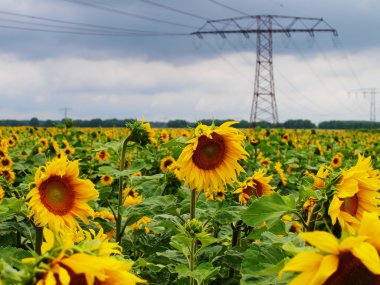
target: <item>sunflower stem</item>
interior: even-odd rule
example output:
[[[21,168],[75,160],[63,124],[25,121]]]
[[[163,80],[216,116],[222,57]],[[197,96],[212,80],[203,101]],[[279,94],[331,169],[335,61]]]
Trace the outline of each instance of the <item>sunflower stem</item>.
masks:
[[[122,216],[120,210],[120,209],[123,204],[123,176],[120,176],[119,179],[118,204],[116,224],[116,241],[120,244],[122,233],[122,226],[121,228]],[[125,166],[125,157],[126,149],[127,145],[130,140],[130,134],[124,141],[122,146],[121,159],[119,171],[123,171]]]
[[[41,248],[43,240],[43,227],[35,227],[35,252],[39,255],[41,255]]]
[[[197,200],[196,190],[189,190],[191,191],[190,200],[190,220],[194,219],[195,217],[196,202]]]

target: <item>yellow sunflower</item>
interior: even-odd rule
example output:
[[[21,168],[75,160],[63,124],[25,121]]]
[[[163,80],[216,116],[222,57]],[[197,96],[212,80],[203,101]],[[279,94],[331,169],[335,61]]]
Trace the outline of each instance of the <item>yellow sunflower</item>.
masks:
[[[185,185],[189,185],[190,189],[205,190],[209,188],[215,190],[223,188],[225,184],[232,184],[232,182],[237,180],[237,174],[245,171],[239,163],[241,159],[246,160],[248,155],[243,146],[243,141],[245,137],[241,132],[230,126],[238,122],[232,121],[224,123],[218,127],[199,124],[195,130],[195,137],[189,140],[187,145],[183,150],[177,162],[181,165],[179,174]]]
[[[7,155],[6,155],[0,158],[0,166],[1,168],[10,169],[12,168],[13,162],[11,158]]]
[[[312,174],[311,175],[314,181],[313,184],[313,190],[317,190],[319,188],[323,188],[325,185],[325,180],[328,176],[330,174],[331,170],[330,168],[324,165],[322,165],[319,169],[316,175]]]
[[[276,172],[279,174],[281,183],[285,186],[286,186],[287,182],[287,180],[284,174],[284,169],[283,171],[281,162],[276,162],[275,167]]]
[[[125,261],[116,259],[109,256],[96,256],[84,253],[76,253],[65,258],[59,257],[52,261],[48,270],[44,273],[36,284],[37,285],[62,285],[60,284],[73,285],[134,285],[138,283],[146,283],[146,281],[129,272],[131,268],[131,265]]]
[[[269,184],[272,178],[272,175],[265,177],[265,169],[261,169],[257,171],[244,182],[238,182],[239,188],[234,191],[234,194],[239,194],[239,203],[243,205],[247,204],[247,203],[253,195],[258,198],[264,195],[268,195],[272,193],[275,187],[274,187]]]
[[[340,182],[336,185],[336,189],[328,210],[328,214],[330,215],[333,225],[338,221],[342,229],[347,229],[352,232],[360,223],[364,211],[380,213],[379,207],[380,203],[380,194],[378,191],[380,188],[380,176],[372,176],[374,171],[371,165],[371,157],[363,158],[365,157],[360,154],[356,165],[347,170],[341,170],[341,177]]]
[[[26,198],[28,200],[28,207],[30,211],[30,216],[33,216],[35,224],[40,227],[47,225],[53,229],[59,229],[65,227],[75,228],[79,225],[76,220],[76,216],[86,223],[88,222],[87,217],[94,215],[94,211],[86,202],[97,198],[99,194],[90,180],[78,178],[79,174],[79,161],[69,161],[65,155],[60,158],[57,158],[49,162],[44,166],[38,168],[35,174],[34,182],[29,185],[35,186],[28,194]]]
[[[163,143],[167,143],[169,141],[170,137],[168,131],[165,129],[164,128],[161,132],[160,137],[160,141]]]
[[[319,231],[300,233],[299,236],[313,246],[319,249],[319,251],[305,251],[298,254],[289,261],[279,273],[279,279],[286,272],[300,272],[300,274],[291,281],[288,285],[336,285],[355,284],[376,285],[380,284],[380,259],[379,255],[380,249],[380,245],[378,237],[380,233],[380,222],[376,213],[371,213],[365,212],[357,234],[356,236],[349,236],[340,241],[333,235],[329,233]]]
[[[102,185],[107,186],[112,184],[114,180],[115,179],[111,176],[107,175],[102,175],[100,181]]]
[[[330,163],[331,167],[334,167],[332,168],[336,169],[342,166],[343,156],[339,154],[338,154],[336,155],[335,155],[332,159]]]
[[[103,161],[107,161],[109,159],[110,155],[107,150],[100,150],[102,151],[98,151],[95,155],[95,157],[98,162]]]
[[[3,177],[8,183],[12,184],[15,180],[16,176],[14,172],[10,169],[8,168],[4,168],[0,167],[0,177]]]
[[[175,162],[175,159],[172,157],[163,157],[165,158],[161,159],[160,166],[161,171],[165,172],[170,166],[171,165]]]

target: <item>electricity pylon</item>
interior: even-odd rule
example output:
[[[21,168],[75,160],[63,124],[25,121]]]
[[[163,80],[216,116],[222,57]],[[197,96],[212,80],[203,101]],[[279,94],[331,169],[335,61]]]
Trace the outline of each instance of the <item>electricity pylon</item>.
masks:
[[[370,94],[371,98],[370,99],[370,121],[372,122],[376,122],[376,105],[375,96],[378,94],[380,94],[380,91],[375,88],[360,88],[362,89],[354,90],[353,90],[348,93],[353,94],[359,94],[357,93],[364,95],[364,96]]]
[[[271,121],[274,125],[278,124],[278,117],[273,72],[272,37],[273,33],[280,33],[284,34],[289,38],[292,33],[301,32],[306,32],[313,38],[315,32],[331,32],[337,37],[337,31],[321,18],[292,17],[288,16],[261,15],[255,16],[248,16],[216,20],[209,20],[197,31],[191,34],[197,36],[202,39],[204,35],[211,34],[217,34],[224,38],[229,34],[241,34],[248,39],[250,34],[256,34],[257,43],[256,54],[256,68],[254,88],[250,119],[251,124],[261,121]]]
[[[66,107],[61,108],[59,109],[64,112],[64,119],[66,120],[67,119],[67,115],[68,111],[69,111],[73,109]]]

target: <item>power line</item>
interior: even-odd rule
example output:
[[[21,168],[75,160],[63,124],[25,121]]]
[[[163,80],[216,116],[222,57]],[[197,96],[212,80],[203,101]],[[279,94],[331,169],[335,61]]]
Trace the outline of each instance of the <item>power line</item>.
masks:
[[[132,29],[122,28],[118,27],[108,26],[98,25],[71,21],[55,19],[44,17],[37,16],[33,15],[24,14],[0,10],[0,14],[1,14],[18,17],[26,18],[43,21],[60,23],[79,26],[83,26],[93,28],[99,28],[105,30],[110,30],[112,31],[117,30],[129,32],[139,32],[143,33],[145,32],[149,32],[151,31],[147,31]]]
[[[171,7],[148,0],[141,0],[141,1],[151,5],[155,6],[168,10],[179,13],[185,15],[200,19],[205,20],[210,20],[204,17],[196,15],[195,14],[184,11]]]
[[[208,0],[211,2],[215,4],[230,10],[236,12],[245,16],[249,16],[250,15],[246,13],[232,7],[226,5],[222,3],[218,2],[214,0]]]
[[[164,20],[146,16],[138,14],[127,12],[123,10],[113,8],[105,6],[92,3],[89,3],[77,0],[62,0],[64,1],[73,3],[78,4],[83,6],[87,6],[91,7],[105,11],[116,13],[141,19],[157,22],[167,24],[184,27],[193,29],[197,27],[179,23]]]

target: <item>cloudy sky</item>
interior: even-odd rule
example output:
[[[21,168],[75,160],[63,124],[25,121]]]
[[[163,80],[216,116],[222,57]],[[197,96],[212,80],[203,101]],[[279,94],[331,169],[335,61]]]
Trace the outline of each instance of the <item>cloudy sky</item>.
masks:
[[[326,120],[370,120],[371,95],[366,92],[370,88],[380,88],[380,16],[380,0],[321,0],[317,1],[301,0],[134,0],[0,0],[0,94],[2,101],[0,105],[0,119],[28,119],[36,117],[42,120],[63,118],[65,107],[70,118],[77,119],[140,118],[144,115],[148,121],[165,121],[173,119],[184,119],[190,121],[207,118],[249,120],[252,102],[256,59],[256,35],[251,33],[248,39],[241,34],[229,35],[224,39],[218,35],[205,35],[203,39],[190,35],[199,29],[209,20],[261,15],[275,15],[322,18],[338,32],[339,36],[335,37],[330,33],[316,33],[313,38],[307,33],[295,33],[289,38],[282,34],[273,35],[273,66],[279,121],[283,122],[290,119],[310,119],[314,124]],[[378,93],[376,110],[377,120],[380,116],[380,95]]]

